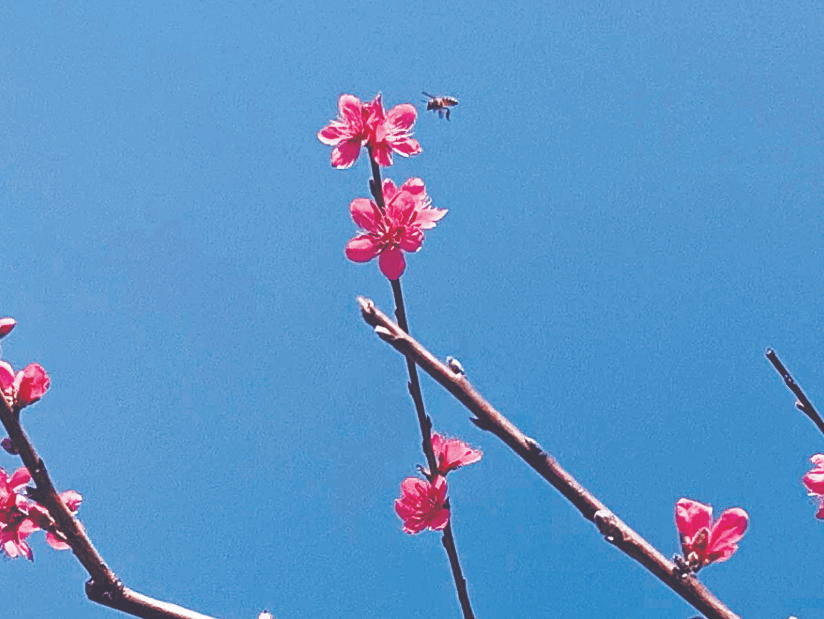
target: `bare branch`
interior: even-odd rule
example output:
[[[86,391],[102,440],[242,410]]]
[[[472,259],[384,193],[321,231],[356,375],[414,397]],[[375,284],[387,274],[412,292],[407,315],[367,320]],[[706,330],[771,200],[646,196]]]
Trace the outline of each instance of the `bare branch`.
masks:
[[[782,363],[778,358],[776,352],[771,348],[767,348],[766,352],[766,356],[783,379],[787,386],[797,398],[796,407],[810,418],[821,432],[824,433],[824,422],[807,397]]]
[[[674,563],[667,559],[583,487],[532,439],[525,435],[477,392],[464,375],[453,371],[407,334],[376,307],[371,300],[359,296],[358,300],[365,321],[375,329],[377,334],[394,348],[412,360],[454,396],[477,417],[471,420],[479,427],[496,435],[565,497],[589,520],[595,523],[606,540],[640,563],[709,619],[740,619],[698,581],[694,575],[683,575]]]
[[[45,466],[19,422],[19,411],[12,408],[6,398],[0,395],[0,419],[8,434],[14,449],[18,452],[24,464],[29,471],[36,485],[37,502],[46,508],[75,555],[91,577],[86,584],[86,592],[89,599],[101,604],[144,619],[210,619],[214,618],[178,606],[153,599],[126,588],[108,566],[96,549],[80,523],[59,497]]]

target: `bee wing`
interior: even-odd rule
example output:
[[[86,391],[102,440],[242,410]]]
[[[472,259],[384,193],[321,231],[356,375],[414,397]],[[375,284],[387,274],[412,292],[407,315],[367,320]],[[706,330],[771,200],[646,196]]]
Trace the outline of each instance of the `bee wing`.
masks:
[[[423,94],[431,99],[437,98],[435,96],[428,93],[424,91],[422,91],[422,95]]]

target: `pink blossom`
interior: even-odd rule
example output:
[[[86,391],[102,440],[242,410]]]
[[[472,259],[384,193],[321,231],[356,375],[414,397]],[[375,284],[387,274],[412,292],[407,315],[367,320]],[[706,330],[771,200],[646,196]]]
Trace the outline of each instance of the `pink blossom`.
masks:
[[[332,167],[342,169],[349,168],[355,163],[359,156],[361,146],[367,144],[372,148],[373,156],[378,165],[386,167],[392,165],[392,151],[396,152],[406,157],[420,153],[422,150],[419,143],[411,137],[411,131],[416,119],[417,112],[414,106],[405,103],[394,107],[387,113],[384,111],[380,93],[371,103],[363,104],[356,96],[345,94],[338,99],[338,118],[332,121],[318,132],[317,137],[323,143],[334,147],[331,158]]]
[[[466,444],[458,439],[452,439],[446,440],[437,433],[433,433],[431,437],[434,452],[438,465],[438,473],[445,476],[448,472],[457,468],[477,462],[481,459],[482,455],[480,451],[472,449]]]
[[[336,147],[332,150],[331,163],[333,167],[343,169],[351,167],[358,158],[361,146],[366,142],[368,135],[365,120],[366,112],[362,103],[358,98],[348,94],[343,94],[339,99],[338,104],[339,114],[337,119],[332,121],[316,135],[322,143]]]
[[[412,128],[416,120],[417,112],[414,106],[410,104],[401,104],[394,107],[387,113],[383,109],[381,97],[379,93],[372,102],[363,107],[367,110],[366,123],[369,130],[368,142],[372,148],[372,155],[378,165],[385,167],[391,166],[393,162],[392,155],[393,151],[405,157],[419,154],[422,150],[419,142],[411,137]]]
[[[0,361],[0,390],[6,395],[11,397],[15,406],[19,409],[34,403],[42,397],[50,386],[50,378],[43,368],[38,364],[34,363],[30,364],[16,374],[8,363]]]
[[[17,324],[16,320],[12,318],[0,318],[0,338],[1,338],[9,334]]]
[[[33,553],[31,547],[26,543],[25,539],[32,533],[38,529],[31,520],[24,518],[6,526],[0,527],[0,545],[10,558],[15,558],[19,556],[25,556],[28,560],[33,561]]]
[[[63,537],[57,534],[53,529],[53,522],[47,510],[43,506],[36,504],[32,504],[30,512],[30,518],[37,528],[43,529],[47,531],[46,538],[48,544],[55,550],[66,550],[71,547],[65,542]],[[63,492],[59,494],[60,498],[73,514],[77,512],[82,502],[82,495],[73,490]]]
[[[403,522],[403,532],[414,534],[428,528],[435,530],[443,530],[448,523],[450,513],[449,508],[445,506],[447,490],[447,484],[445,478],[438,475],[432,483],[420,478],[412,477],[404,479],[401,485],[401,497],[395,501],[395,510]]]
[[[748,515],[743,509],[735,508],[725,510],[716,521],[712,522],[712,507],[683,497],[676,503],[676,523],[680,536],[683,553],[687,563],[694,572],[713,562],[724,562],[735,553],[748,525]]]
[[[23,556],[33,561],[33,554],[25,539],[33,532],[39,528],[28,518],[30,505],[27,499],[19,491],[30,481],[31,477],[26,467],[22,467],[9,477],[4,470],[0,468],[0,545],[9,557]]]
[[[807,488],[809,494],[816,497],[819,504],[819,508],[816,517],[819,519],[824,519],[824,454],[817,454],[811,457],[811,460],[815,466],[812,470],[805,474],[802,480]]]
[[[345,251],[347,257],[356,262],[366,262],[379,255],[380,270],[391,280],[397,280],[405,270],[406,263],[402,251],[415,252],[420,249],[424,238],[423,230],[432,229],[448,210],[431,207],[423,181],[418,178],[409,178],[399,189],[389,178],[383,181],[383,194],[386,208],[384,212],[373,202],[365,198],[355,199],[350,205],[350,212],[355,223],[366,232],[353,238],[347,243]]]

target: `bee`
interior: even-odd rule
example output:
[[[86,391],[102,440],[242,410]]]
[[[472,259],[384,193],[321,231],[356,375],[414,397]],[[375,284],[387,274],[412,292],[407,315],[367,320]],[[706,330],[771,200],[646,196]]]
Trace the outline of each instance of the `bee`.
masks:
[[[458,104],[458,100],[456,98],[448,96],[434,96],[424,91],[422,94],[429,98],[427,102],[427,111],[432,110],[437,111],[440,118],[443,118],[444,112],[448,121],[450,118],[450,112],[449,108]]]

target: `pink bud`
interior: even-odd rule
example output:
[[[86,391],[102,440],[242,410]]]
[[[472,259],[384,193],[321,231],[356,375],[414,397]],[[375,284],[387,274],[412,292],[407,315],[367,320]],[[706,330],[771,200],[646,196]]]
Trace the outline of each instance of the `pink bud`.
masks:
[[[16,320],[12,318],[0,318],[0,338],[1,338],[9,334],[17,324]]]
[[[50,378],[43,368],[39,364],[33,363],[28,365],[25,369],[17,373],[14,383],[15,403],[18,408],[22,408],[31,404],[37,401],[43,396],[50,386]]]

